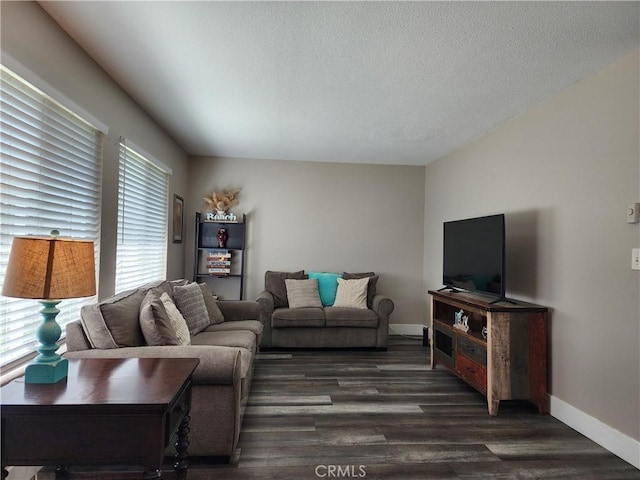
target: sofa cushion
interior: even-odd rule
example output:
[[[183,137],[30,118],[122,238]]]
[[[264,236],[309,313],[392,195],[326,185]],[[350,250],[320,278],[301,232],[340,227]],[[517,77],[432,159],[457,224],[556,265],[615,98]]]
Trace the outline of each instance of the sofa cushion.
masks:
[[[285,279],[285,284],[287,292],[287,296],[290,308],[322,307],[322,305],[319,294],[317,279],[296,280],[294,279]]]
[[[205,329],[205,332],[214,331],[245,330],[251,331],[254,335],[258,336],[262,334],[264,327],[262,323],[258,320],[241,320],[239,321],[226,321],[223,323],[211,325]]]
[[[191,338],[192,345],[207,345],[233,347],[244,348],[255,353],[256,349],[256,336],[251,331],[245,330],[230,330],[228,331],[204,331],[196,335]]]
[[[162,292],[156,289],[150,289],[146,294],[143,300],[140,308],[139,319],[140,325],[147,345],[157,346],[162,345],[178,345],[178,340],[175,332],[163,303],[160,297]]]
[[[347,280],[342,278],[338,278],[338,287],[335,301],[333,305],[335,307],[344,307],[360,309],[367,309],[367,289],[369,277],[363,277],[365,278]]]
[[[80,314],[81,318],[81,324],[86,337],[92,348],[97,349],[112,349],[119,348],[106,325],[98,304],[90,304],[82,306]]]
[[[105,324],[117,346],[120,347],[132,347],[145,345],[145,340],[139,322],[139,314],[144,294],[138,290],[131,290],[117,295],[99,304],[99,309]]]
[[[353,273],[343,272],[343,279],[357,279],[367,277],[369,277],[368,289],[367,294],[367,308],[372,308],[373,303],[373,299],[377,292],[377,282],[380,277],[373,272]]]
[[[171,323],[174,329],[179,345],[191,345],[191,338],[187,324],[184,318],[167,292],[163,292],[160,297],[161,301],[162,301]]]
[[[330,306],[334,303],[338,285],[337,279],[342,277],[342,274],[326,272],[313,272],[309,272],[309,278],[318,280],[320,298],[323,306]]]
[[[174,299],[175,303],[186,322],[191,336],[195,335],[204,330],[210,323],[209,317],[201,289],[199,285],[195,283],[191,283],[187,285],[174,287]]]
[[[369,309],[359,309],[339,307],[325,308],[325,310],[327,327],[349,327],[372,328],[377,328],[379,320],[377,314],[373,311]]]
[[[309,307],[311,308],[297,309],[281,308],[274,311],[271,318],[271,327],[276,328],[301,327],[325,327],[325,313],[324,309],[316,307]]]
[[[209,325],[213,325],[221,323],[225,321],[223,314],[218,306],[216,297],[212,293],[206,283],[199,284],[203,297],[208,315],[209,319]]]
[[[304,279],[309,278],[305,275],[303,270],[295,272],[289,272],[267,271],[265,274],[265,290],[269,291],[273,296],[274,300],[274,308],[283,308],[288,307],[287,293],[286,290],[285,279]]]

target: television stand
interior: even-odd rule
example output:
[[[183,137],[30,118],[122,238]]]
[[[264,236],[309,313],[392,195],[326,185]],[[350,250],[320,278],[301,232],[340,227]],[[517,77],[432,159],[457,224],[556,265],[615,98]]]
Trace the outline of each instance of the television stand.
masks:
[[[463,291],[461,290],[451,286],[445,286],[437,290],[437,292],[448,291],[455,293],[458,293]]]
[[[456,288],[452,286],[447,285],[437,290],[437,292],[443,292],[448,291],[452,293],[460,293],[464,294],[465,292],[473,294],[474,292],[464,290]],[[504,302],[512,304],[517,305],[518,303],[504,296],[499,297],[494,299],[487,304],[493,304],[497,303]]]
[[[518,305],[518,302],[515,301],[507,298],[507,297],[502,296],[489,302],[489,305],[492,305],[498,303],[503,302],[515,305]]]
[[[509,305],[488,302],[479,295],[465,292],[456,293],[430,290],[431,306],[431,368],[435,369],[437,364],[441,364],[460,378],[486,396],[489,415],[497,416],[500,400],[528,400],[536,405],[540,414],[549,414],[549,399],[547,393],[547,333],[548,311],[546,307],[513,300]],[[455,314],[461,309],[468,318],[469,332],[454,327]],[[483,326],[487,328],[486,339],[482,335]]]

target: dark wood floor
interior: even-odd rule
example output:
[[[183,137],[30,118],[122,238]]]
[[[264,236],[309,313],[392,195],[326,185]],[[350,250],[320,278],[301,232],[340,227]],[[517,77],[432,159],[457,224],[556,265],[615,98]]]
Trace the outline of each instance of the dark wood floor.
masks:
[[[428,352],[419,339],[393,337],[388,352],[354,351],[311,351],[260,353],[240,439],[239,450],[230,465],[204,465],[194,461],[188,473],[189,480],[297,480],[347,478],[386,480],[441,480],[458,479],[477,480],[550,479],[601,480],[640,479],[640,471],[550,416],[540,416],[534,407],[525,402],[502,402],[497,418],[488,415],[484,397],[442,368],[430,369]]]

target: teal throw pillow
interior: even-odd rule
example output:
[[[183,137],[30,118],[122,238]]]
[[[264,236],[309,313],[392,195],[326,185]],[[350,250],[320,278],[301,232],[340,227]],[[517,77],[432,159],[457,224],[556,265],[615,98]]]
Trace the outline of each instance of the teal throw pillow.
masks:
[[[335,301],[338,285],[337,279],[342,278],[343,274],[323,272],[309,272],[309,279],[318,279],[318,286],[320,298],[323,306],[332,306]]]

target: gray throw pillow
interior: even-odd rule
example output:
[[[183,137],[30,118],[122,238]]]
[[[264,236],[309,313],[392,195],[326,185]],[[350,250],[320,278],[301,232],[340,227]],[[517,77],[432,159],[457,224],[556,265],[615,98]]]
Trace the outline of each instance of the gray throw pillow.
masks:
[[[291,279],[285,279],[289,308],[297,308],[318,307],[322,308],[322,303],[320,298],[317,279],[306,279],[301,280]]]
[[[146,294],[141,305],[139,319],[141,328],[147,345],[155,346],[168,345],[178,345],[178,341],[175,330],[172,325],[164,305],[160,297],[163,292],[162,289],[150,289]]]
[[[139,313],[144,294],[137,290],[128,292],[124,292],[113,297],[107,302],[100,304],[99,308],[107,328],[118,347],[128,347],[141,346],[145,345],[145,340],[139,322]]]
[[[373,272],[357,273],[351,273],[343,272],[343,278],[347,280],[352,279],[360,279],[365,277],[369,277],[369,280],[367,292],[367,308],[372,309],[373,299],[377,292],[376,287],[379,276]]]
[[[206,309],[209,317],[210,325],[214,325],[216,324],[223,323],[225,319],[219,307],[218,307],[216,298],[215,298],[206,283],[199,284],[203,297],[205,304]]]
[[[267,271],[265,274],[265,290],[271,293],[274,299],[274,308],[285,308],[289,306],[286,287],[285,283],[285,279],[295,279],[299,280],[308,278],[308,276],[304,274],[303,270],[295,272],[287,272]]]
[[[194,282],[187,285],[174,287],[174,299],[176,306],[184,318],[186,322],[191,336],[195,335],[199,333],[209,326],[210,322],[203,295],[200,286]]]

